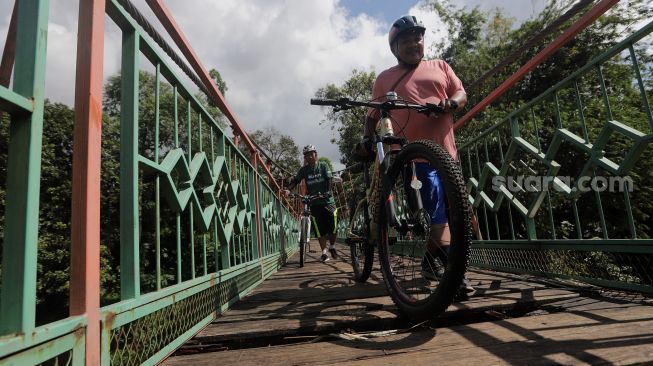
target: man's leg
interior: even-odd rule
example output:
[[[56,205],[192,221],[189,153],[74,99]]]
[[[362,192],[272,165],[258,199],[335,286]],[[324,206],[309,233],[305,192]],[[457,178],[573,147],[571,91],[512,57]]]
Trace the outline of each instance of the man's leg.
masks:
[[[327,242],[327,238],[323,231],[324,227],[324,208],[320,206],[312,207],[312,216],[314,231],[320,245],[321,251],[321,255],[320,259],[323,263],[329,260]]]
[[[425,277],[431,280],[437,280],[441,279],[444,273],[444,270],[448,262],[448,257],[450,241],[450,233],[448,223],[442,224],[432,224],[429,240],[427,246],[427,252],[422,263],[422,272]]]
[[[333,259],[337,259],[338,255],[336,250],[335,245],[336,234],[335,233],[331,233],[325,236],[328,238],[330,244],[329,247],[329,251]]]

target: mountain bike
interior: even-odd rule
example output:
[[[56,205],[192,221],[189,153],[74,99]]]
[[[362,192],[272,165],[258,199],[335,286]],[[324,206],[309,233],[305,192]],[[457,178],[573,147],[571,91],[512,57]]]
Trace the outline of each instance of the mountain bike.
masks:
[[[352,199],[353,203],[349,218],[349,224],[345,241],[350,246],[350,252],[351,264],[353,268],[355,281],[361,283],[366,282],[370,275],[372,270],[374,255],[374,243],[371,243],[369,206],[366,192],[370,185],[369,163],[363,161],[348,167],[348,170],[352,173],[362,172],[364,192],[357,192]]]
[[[411,317],[421,319],[433,317],[443,312],[453,301],[458,292],[467,268],[471,241],[470,210],[461,169],[444,148],[430,140],[418,140],[409,143],[405,138],[395,135],[392,130],[391,110],[408,109],[427,114],[444,112],[435,104],[418,104],[398,99],[392,91],[384,102],[351,100],[347,98],[335,99],[311,99],[311,104],[334,107],[335,112],[358,107],[376,108],[381,114],[378,127],[368,143],[376,147],[372,182],[368,185],[367,200],[370,216],[363,241],[367,244],[363,249],[366,262],[374,246],[378,246],[380,264],[385,284],[393,301],[401,312]],[[431,216],[438,220],[438,214],[445,216],[450,236],[450,245],[430,244],[433,227],[443,227],[434,224]],[[440,175],[440,188],[427,192],[426,188],[433,186],[422,184],[434,174]],[[433,201],[441,204],[433,212]],[[432,199],[434,194],[439,196],[438,200]]]
[[[303,205],[303,209],[301,214],[300,225],[299,250],[299,266],[304,267],[306,252],[310,251],[311,214],[310,209],[310,204],[313,200],[327,197],[328,195],[324,194],[310,195],[302,195],[291,192],[290,196],[300,199]]]

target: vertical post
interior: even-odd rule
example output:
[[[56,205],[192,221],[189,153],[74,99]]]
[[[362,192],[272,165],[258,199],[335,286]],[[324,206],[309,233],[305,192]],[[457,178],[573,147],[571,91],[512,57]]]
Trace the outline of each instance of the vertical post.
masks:
[[[160,210],[161,212],[160,193],[160,178],[158,173],[155,179],[155,262],[156,284],[156,289],[157,291],[161,289],[161,240]],[[154,155],[155,163],[159,164],[160,114],[160,78],[161,76],[160,63],[156,63],[155,88],[155,120]]]
[[[189,234],[190,242],[191,268],[191,278],[195,278],[196,274],[195,261],[194,231],[193,200],[189,200],[188,206],[189,224]],[[187,133],[188,163],[190,167],[192,160],[192,106],[189,98],[186,105],[187,113],[186,119],[187,123]],[[192,182],[189,182],[191,186],[192,190]]]
[[[259,189],[260,187],[259,181],[260,177],[258,173],[258,162],[260,157],[257,151],[254,151],[252,155],[253,155],[252,163],[254,172],[254,183],[255,203],[255,207],[256,235],[256,240],[258,251],[259,257],[262,252],[261,229],[260,201]]]
[[[132,29],[123,29],[122,58],[121,109],[120,181],[120,220],[121,296],[122,300],[134,298],[140,296],[139,241],[138,174],[138,108],[139,70],[139,35]]]
[[[105,0],[80,1],[77,48],[76,82],[75,89],[75,111],[72,198],[71,266],[70,275],[70,316],[86,314],[87,322],[85,353],[85,365],[100,364],[100,272],[100,204],[102,115],[102,97]]]
[[[180,211],[175,213],[176,225],[176,243],[177,265],[176,269],[177,271],[177,283],[182,283],[182,266],[181,243],[181,215]],[[177,87],[175,84],[173,87],[174,103],[173,102],[174,110],[174,142],[175,148],[179,148],[179,130],[178,126],[179,122],[179,116],[178,93]]]
[[[13,91],[34,101],[34,111],[30,114],[11,117],[8,151],[6,201],[6,212],[12,212],[5,217],[4,242],[12,244],[3,246],[2,281],[2,300],[0,304],[0,334],[22,333],[30,334],[35,325],[37,248],[38,237],[40,178],[43,120],[45,66],[49,0],[23,0],[18,2],[18,14],[16,38],[17,47]]]

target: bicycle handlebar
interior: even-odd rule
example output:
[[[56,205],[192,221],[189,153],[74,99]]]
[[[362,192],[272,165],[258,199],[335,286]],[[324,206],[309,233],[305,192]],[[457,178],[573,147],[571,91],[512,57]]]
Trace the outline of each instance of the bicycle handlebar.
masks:
[[[321,193],[316,195],[302,195],[295,193],[290,192],[289,196],[292,197],[298,198],[307,203],[308,203],[316,199],[324,198],[328,198],[330,195],[325,193]]]
[[[438,105],[431,103],[422,104],[412,103],[401,100],[389,100],[384,102],[364,101],[358,101],[347,98],[331,99],[316,99],[314,98],[310,100],[310,105],[331,106],[336,107],[340,110],[345,110],[357,107],[364,107],[373,108],[379,110],[387,111],[403,109],[411,109],[415,110],[419,113],[428,114],[432,112],[437,113],[444,113],[444,110]]]

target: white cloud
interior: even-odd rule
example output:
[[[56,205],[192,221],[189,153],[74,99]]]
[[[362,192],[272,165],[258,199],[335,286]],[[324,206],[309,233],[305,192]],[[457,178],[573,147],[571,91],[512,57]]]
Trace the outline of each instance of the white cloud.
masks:
[[[249,130],[273,126],[293,137],[299,146],[311,143],[317,146],[318,152],[336,162],[340,161],[337,147],[329,142],[333,135],[328,126],[318,126],[323,114],[320,108],[308,104],[317,89],[329,83],[341,83],[349,77],[353,68],[369,70],[373,65],[378,71],[395,63],[394,58],[387,49],[385,34],[387,25],[376,19],[363,15],[354,18],[348,17],[336,1],[316,1],[294,0],[283,1],[251,0],[205,0],[193,8],[181,1],[169,1],[168,5],[205,67],[218,69],[228,85],[227,99],[244,127]]]
[[[273,126],[293,137],[299,146],[311,143],[317,146],[320,154],[328,157],[336,163],[340,160],[337,146],[330,143],[333,133],[328,127],[319,125],[323,114],[320,108],[308,104],[317,89],[329,83],[339,84],[346,80],[354,68],[368,70],[372,67],[378,72],[396,63],[387,46],[387,30],[389,26],[385,21],[363,14],[353,17],[335,0],[308,1],[304,0],[271,1],[267,0],[195,0],[192,5],[182,0],[167,0],[167,5],[206,68],[218,68],[229,88],[226,98],[244,128],[250,130]],[[77,0],[60,0],[51,4],[50,15],[46,89],[46,94],[51,100],[73,105],[78,4]],[[120,31],[107,17],[105,40],[104,75],[109,77],[120,70]],[[444,28],[437,18],[414,7],[409,13],[419,16],[428,28],[427,40],[443,36]],[[0,42],[4,42],[11,9],[10,3],[1,2],[0,13],[5,14],[0,20]],[[169,38],[143,0],[133,1],[168,40]]]

